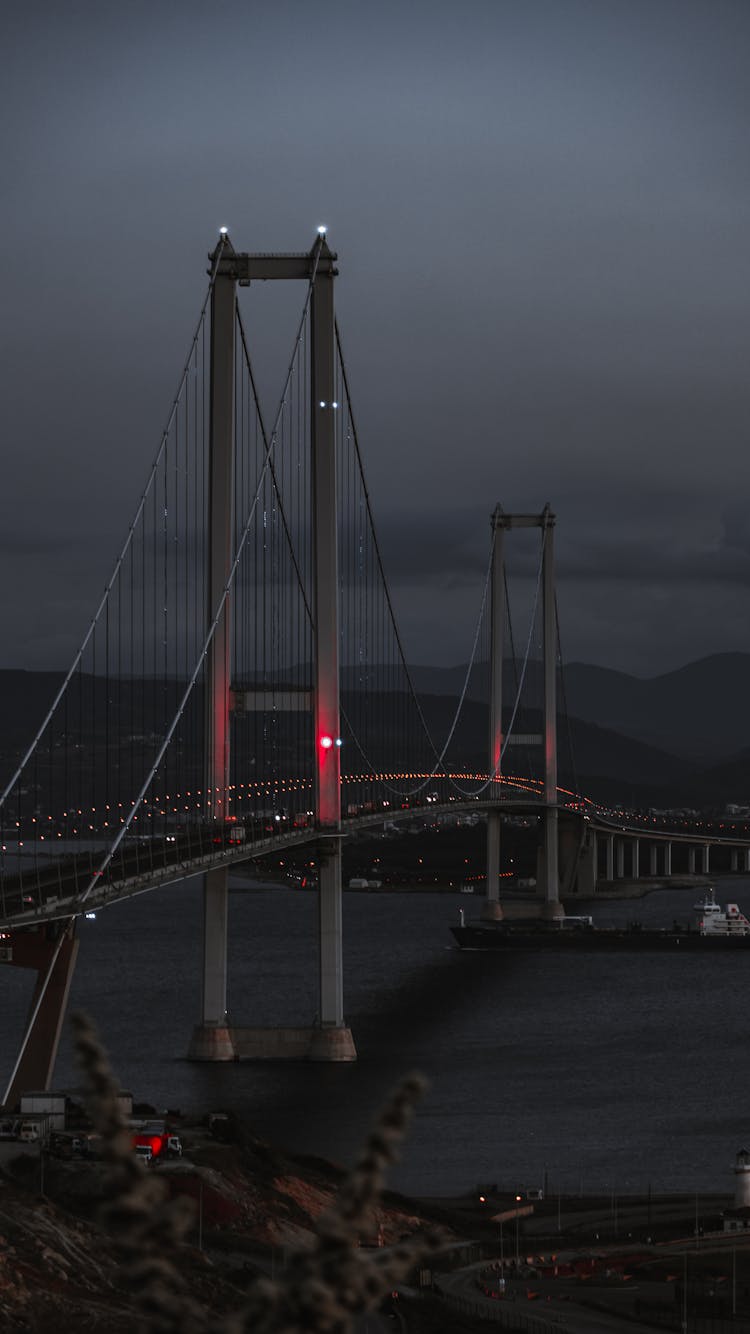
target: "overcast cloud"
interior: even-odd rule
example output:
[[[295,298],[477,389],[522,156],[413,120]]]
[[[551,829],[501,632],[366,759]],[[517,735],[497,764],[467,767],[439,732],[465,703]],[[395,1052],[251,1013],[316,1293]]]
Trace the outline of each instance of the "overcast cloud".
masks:
[[[554,508],[565,656],[652,674],[715,651],[750,650],[748,489],[750,234],[750,5],[741,0],[467,0],[466,4],[282,0],[272,3],[30,2],[1,20],[2,247],[0,569],[4,629],[1,665],[64,667],[88,623],[145,482],[205,288],[206,253],[225,223],[238,250],[307,250],[321,221],[339,258],[337,303],[363,454],[386,562],[411,657],[448,665],[467,656],[486,563],[490,513],[498,501],[509,512]],[[280,387],[300,295],[270,291],[245,295],[252,344],[269,402]],[[533,585],[534,552],[520,543],[510,558],[523,589]]]

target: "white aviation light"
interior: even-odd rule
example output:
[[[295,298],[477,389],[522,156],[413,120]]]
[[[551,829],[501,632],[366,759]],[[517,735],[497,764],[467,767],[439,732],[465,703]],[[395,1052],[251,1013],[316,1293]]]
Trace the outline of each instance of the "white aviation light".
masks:
[[[317,234],[322,237],[327,234],[327,228],[324,224],[317,227]]]
[[[223,226],[219,228],[219,234],[223,236],[229,235],[228,234],[228,227],[224,226]]]

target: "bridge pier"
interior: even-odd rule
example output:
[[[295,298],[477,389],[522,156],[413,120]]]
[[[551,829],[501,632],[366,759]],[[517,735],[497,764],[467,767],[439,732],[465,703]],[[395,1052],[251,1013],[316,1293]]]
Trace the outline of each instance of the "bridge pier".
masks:
[[[666,842],[664,846],[664,876],[672,876],[672,846],[671,842]]]
[[[710,874],[710,844],[704,844],[702,848],[702,873],[706,875]]]
[[[687,851],[688,865],[688,874],[695,874],[696,866],[696,847],[690,846]]]
[[[598,844],[595,830],[585,826],[583,838],[578,851],[576,879],[576,892],[578,896],[588,899],[595,896],[596,889],[598,862]]]
[[[614,880],[614,836],[610,834],[606,838],[606,867],[605,876],[606,880],[610,882]]]
[[[188,1058],[195,1060],[226,1061],[235,1059],[235,1050],[228,1024],[227,1007],[228,872],[228,868],[222,867],[207,872],[204,877],[203,902],[203,922],[204,942],[202,988],[202,1019],[193,1032],[188,1051]]]
[[[543,857],[545,898],[542,913],[545,919],[552,920],[564,916],[564,909],[560,901],[559,892],[558,818],[557,806],[546,809],[544,819],[544,844]]]
[[[503,920],[503,911],[499,896],[500,847],[501,843],[501,814],[499,810],[490,809],[487,813],[487,855],[486,894],[481,913],[482,920]]]
[[[631,841],[631,876],[634,881],[640,878],[640,841],[636,838]]]
[[[320,1061],[351,1061],[356,1059],[356,1051],[351,1031],[344,1023],[343,981],[342,875],[341,835],[332,835],[319,844],[319,894],[318,909],[319,931],[319,987],[320,1011],[318,1024],[313,1031],[309,1058]]]
[[[37,977],[20,1052],[2,1104],[9,1109],[15,1109],[23,1092],[48,1090],[52,1077],[78,949],[74,921],[12,932],[12,958],[7,961],[13,966],[37,969]]]
[[[625,844],[624,839],[618,838],[616,842],[616,875],[617,879],[623,879],[625,874]]]

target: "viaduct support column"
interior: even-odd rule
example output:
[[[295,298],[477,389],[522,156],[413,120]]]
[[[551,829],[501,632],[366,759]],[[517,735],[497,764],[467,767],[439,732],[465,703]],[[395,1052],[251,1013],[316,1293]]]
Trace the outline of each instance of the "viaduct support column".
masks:
[[[649,850],[649,873],[651,877],[655,877],[658,873],[658,845],[655,843],[651,843]]]
[[[337,503],[335,411],[335,345],[333,269],[316,273],[311,302],[312,522],[314,571],[313,586],[314,648],[314,721],[316,821],[319,833],[319,1029],[314,1033],[310,1055],[312,1059],[347,1061],[357,1059],[351,1032],[344,1024],[343,980],[339,677],[338,646]],[[323,241],[320,254],[331,254]]]
[[[640,876],[640,841],[636,838],[631,841],[632,858],[631,856],[631,871],[632,879],[637,880]]]
[[[737,849],[732,849],[730,856],[730,868],[733,873],[738,871],[739,863],[739,854]]]
[[[576,891],[579,896],[586,899],[593,898],[596,891],[598,862],[597,833],[589,827],[585,832],[578,860]]]
[[[504,642],[505,597],[504,588],[504,526],[502,509],[498,504],[492,516],[493,542],[493,559],[491,581],[491,660],[489,770],[497,779],[500,775],[503,736],[502,729],[502,677]],[[486,920],[500,920],[503,915],[499,894],[501,827],[501,814],[498,807],[491,807],[487,815],[487,856],[486,895],[481,917]],[[501,783],[493,782],[490,786],[490,794],[499,802],[501,794]]]
[[[664,876],[672,876],[672,846],[671,842],[666,842],[664,846]]]
[[[228,814],[226,803],[229,789],[229,729],[231,628],[229,596],[222,602],[233,560],[234,410],[236,280],[233,273],[218,271],[211,295],[210,438],[208,493],[208,627],[219,617],[206,660],[205,769],[205,820],[224,822]],[[228,868],[217,868],[204,875],[204,935],[202,1023],[195,1029],[188,1053],[193,1060],[233,1060],[235,1053],[227,1018]],[[222,252],[225,257],[235,252],[225,239]]]
[[[545,788],[544,854],[545,880],[545,899],[542,915],[552,919],[564,916],[564,910],[559,900],[557,767],[556,671],[557,667],[557,632],[555,594],[554,551],[554,517],[548,504],[542,514],[543,566],[543,633]]]
[[[606,871],[605,876],[606,880],[610,882],[614,880],[614,836],[609,833],[606,837]]]
[[[743,869],[746,873],[750,873],[750,848],[745,848],[743,854]]]
[[[625,842],[623,838],[618,838],[616,844],[616,875],[618,879],[623,879],[625,872]]]
[[[702,848],[702,873],[707,876],[710,872],[710,844],[705,844]]]
[[[696,848],[692,846],[688,848],[688,874],[695,874],[696,864]]]

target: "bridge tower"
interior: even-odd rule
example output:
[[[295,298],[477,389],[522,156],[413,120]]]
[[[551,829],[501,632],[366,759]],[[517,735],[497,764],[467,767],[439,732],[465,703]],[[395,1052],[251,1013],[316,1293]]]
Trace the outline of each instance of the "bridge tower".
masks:
[[[504,555],[504,536],[508,518],[498,504],[491,518],[493,537],[493,556],[491,576],[489,753],[489,771],[493,776],[489,794],[499,802],[502,794],[500,779],[503,744],[502,719],[502,684],[505,608]],[[499,898],[501,815],[499,806],[487,810],[487,854],[486,895],[481,916],[486,920],[502,920],[503,913]]]
[[[335,438],[335,333],[333,281],[338,271],[322,230],[310,254],[256,255],[236,252],[226,236],[210,259],[217,264],[211,307],[211,369],[209,489],[209,627],[224,597],[207,664],[205,780],[208,819],[224,819],[224,797],[229,787],[231,623],[229,598],[225,596],[233,560],[234,389],[236,288],[258,280],[295,279],[311,282],[310,380],[313,574],[313,686],[315,801],[319,862],[319,1016],[309,1049],[311,1059],[349,1061],[357,1056],[343,1013],[342,883],[341,867],[337,490]],[[206,873],[204,883],[204,950],[202,1020],[193,1033],[189,1053],[193,1059],[228,1060],[236,1056],[244,1032],[230,1025],[227,1013],[228,867]]]
[[[565,915],[559,897],[557,776],[557,704],[556,693],[557,633],[554,552],[554,535],[555,517],[547,503],[540,520],[543,536],[543,622],[544,734],[544,792],[545,806],[543,847],[544,851],[544,886],[545,892],[544,915],[552,919]]]
[[[557,645],[555,591],[554,542],[555,517],[548,503],[540,515],[506,514],[498,504],[491,518],[494,538],[491,603],[491,672],[489,757],[490,773],[499,778],[503,747],[502,724],[502,670],[504,647],[505,596],[504,591],[504,536],[507,529],[532,527],[541,529],[542,548],[543,682],[544,686],[543,733],[539,740],[544,750],[544,816],[541,865],[544,894],[543,915],[552,920],[564,914],[559,895],[557,778],[557,726],[556,681]],[[498,806],[488,812],[486,897],[482,912],[484,919],[501,919],[503,914],[499,896],[501,810]],[[500,802],[500,782],[494,782],[490,790]]]
[[[204,817],[208,820],[223,820],[230,775],[231,601],[223,596],[231,571],[233,556],[233,497],[235,457],[234,407],[235,385],[235,324],[236,278],[226,262],[217,269],[211,296],[210,359],[210,421],[208,479],[208,588],[207,629],[219,617],[206,659],[204,770]],[[218,867],[204,873],[203,900],[203,963],[201,1023],[191,1039],[190,1055],[197,1059],[230,1060],[235,1056],[227,1015],[228,867]],[[230,262],[235,252],[227,238],[222,244],[222,253]]]

